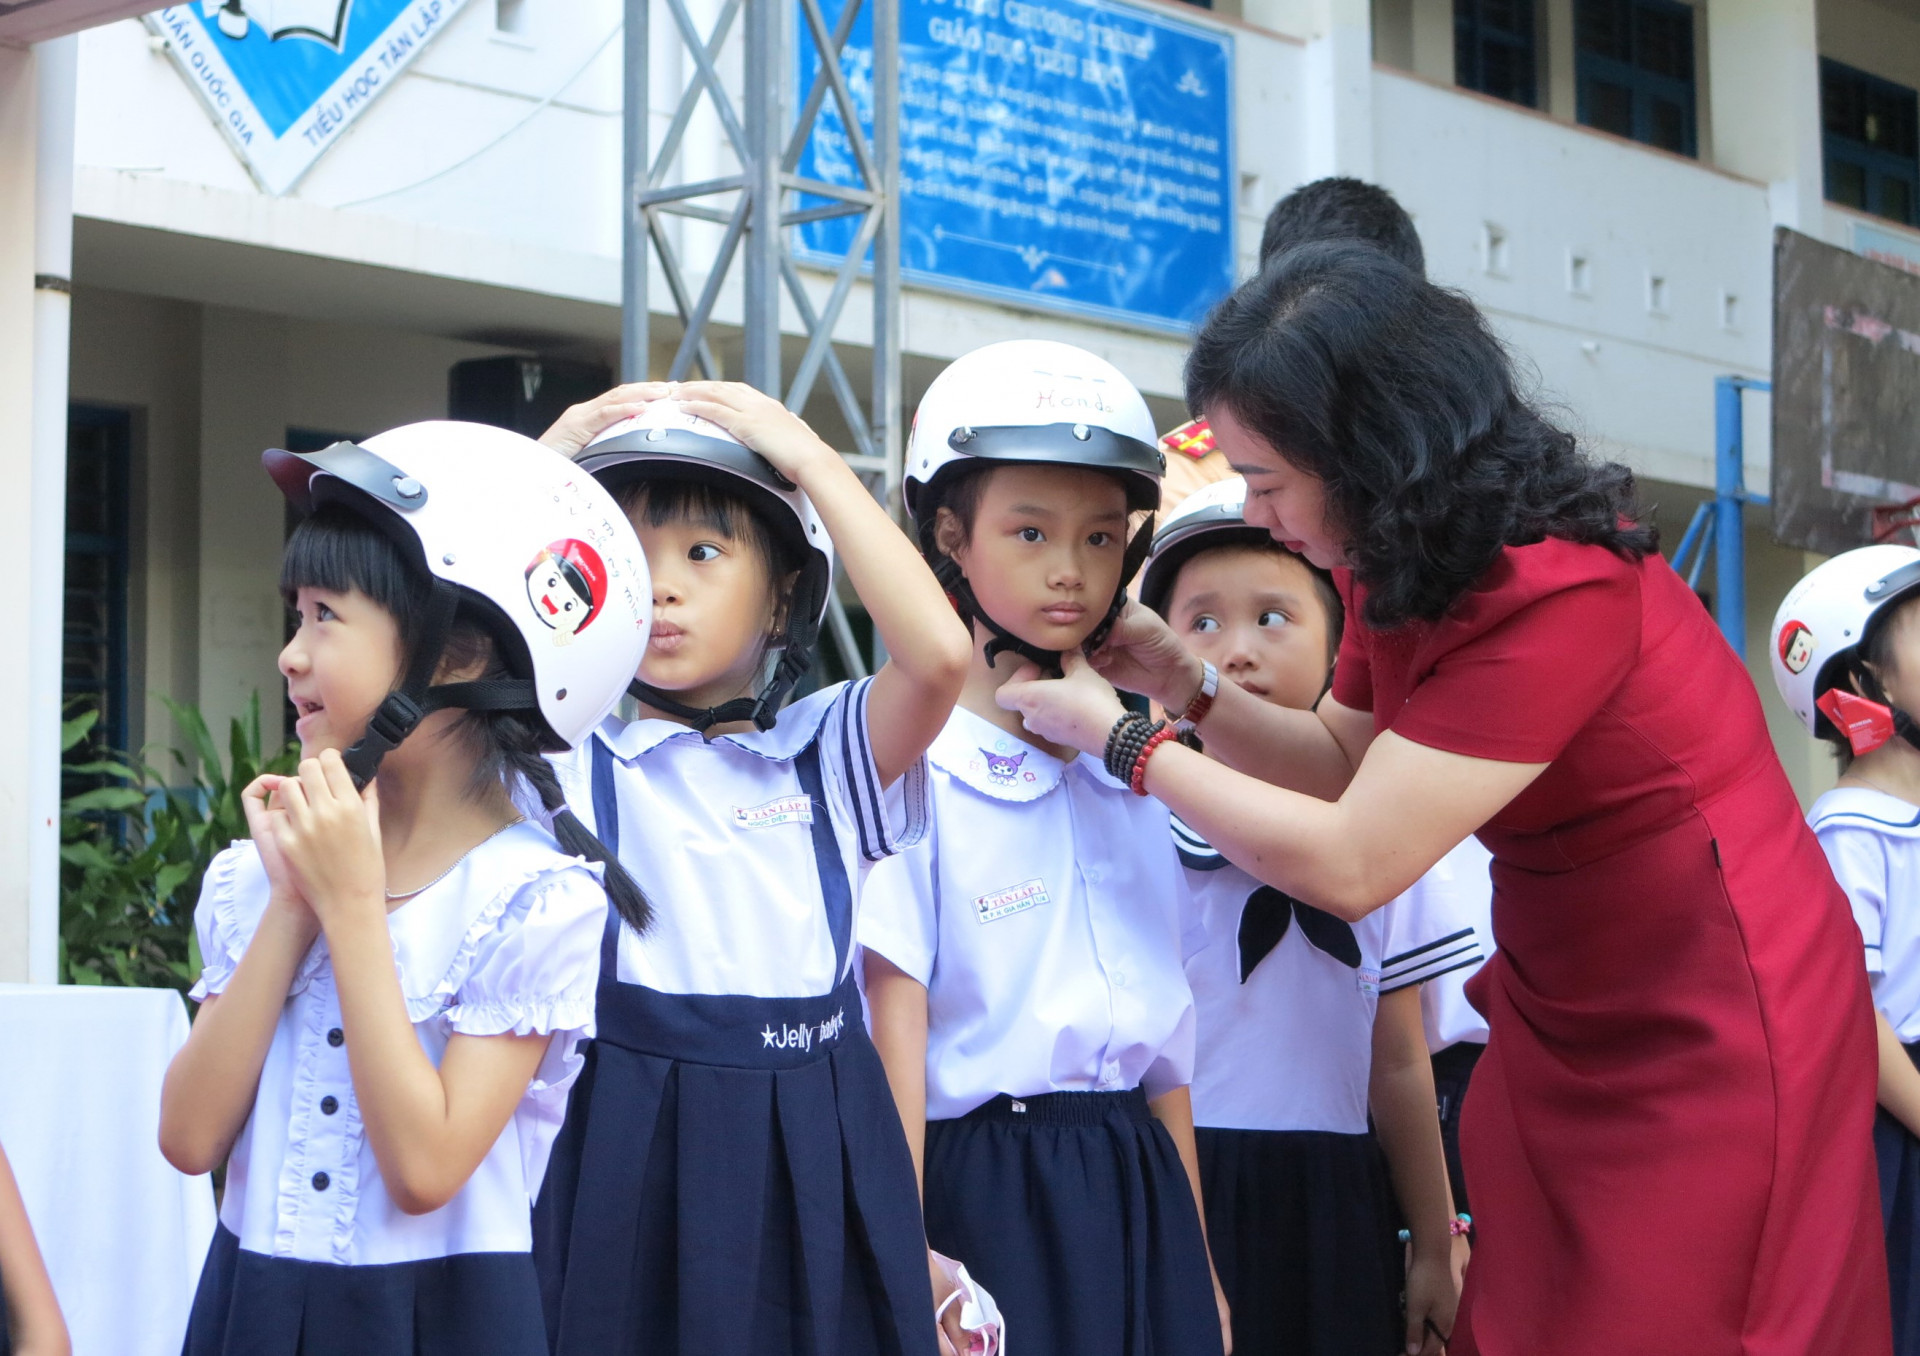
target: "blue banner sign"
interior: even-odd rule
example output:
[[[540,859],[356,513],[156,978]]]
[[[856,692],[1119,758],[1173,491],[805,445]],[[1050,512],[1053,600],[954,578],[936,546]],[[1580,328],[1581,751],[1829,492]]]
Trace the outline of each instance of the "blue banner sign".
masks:
[[[165,39],[171,58],[262,188],[272,194],[284,194],[359,115],[446,26],[465,0],[201,0],[160,9],[144,18],[149,30]]]
[[[1234,283],[1233,41],[1229,33],[1111,0],[897,0],[900,6],[902,274],[908,281],[995,299],[1174,331],[1189,330]],[[798,167],[801,175],[848,186],[862,185],[837,109],[830,98]],[[864,125],[871,127],[871,5],[893,0],[866,0],[842,56],[842,68]],[[853,242],[853,222],[837,217],[794,227],[801,258],[843,256]],[[810,41],[800,43],[800,89],[809,89],[819,55]],[[841,0],[822,0],[831,27]]]

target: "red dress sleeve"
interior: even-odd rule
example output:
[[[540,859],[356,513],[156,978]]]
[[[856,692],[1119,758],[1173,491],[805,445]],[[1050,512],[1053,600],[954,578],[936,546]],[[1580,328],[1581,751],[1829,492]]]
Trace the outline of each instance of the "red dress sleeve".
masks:
[[[1351,571],[1343,568],[1332,571],[1336,589],[1343,605],[1345,620],[1334,669],[1331,697],[1340,705],[1353,711],[1371,711],[1373,707],[1371,660],[1365,632],[1358,620],[1358,606]]]
[[[1555,760],[1619,687],[1639,659],[1642,636],[1641,564],[1602,547],[1551,540],[1506,551],[1440,621],[1407,636],[1359,635],[1370,653],[1366,676],[1375,700],[1376,726],[1428,747],[1508,762],[1547,763]],[[1348,619],[1348,637],[1367,631],[1356,614]],[[1397,661],[1391,676],[1382,670],[1388,660]]]

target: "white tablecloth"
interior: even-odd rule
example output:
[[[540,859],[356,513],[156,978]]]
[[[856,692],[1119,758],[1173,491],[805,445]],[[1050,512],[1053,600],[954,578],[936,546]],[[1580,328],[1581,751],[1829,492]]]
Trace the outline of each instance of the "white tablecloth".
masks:
[[[185,1004],[177,993],[167,990],[0,984],[0,1140],[12,1165],[71,1332],[75,1356],[178,1356],[194,1287],[215,1226],[211,1178],[183,1176],[166,1163],[156,1146],[160,1091],[167,1064],[189,1035]]]

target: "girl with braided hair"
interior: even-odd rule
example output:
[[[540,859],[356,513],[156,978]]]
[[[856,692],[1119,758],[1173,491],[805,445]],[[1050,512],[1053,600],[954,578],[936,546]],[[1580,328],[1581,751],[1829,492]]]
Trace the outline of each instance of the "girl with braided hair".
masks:
[[[195,918],[204,968],[192,995],[203,1007],[162,1091],[161,1150],[190,1174],[228,1166],[221,1218],[195,1298],[185,1350],[191,1356],[243,1350],[267,1356],[547,1356],[528,1218],[592,1023],[599,940],[609,910],[643,928],[651,910],[636,885],[567,808],[546,755],[578,741],[614,706],[647,640],[647,568],[631,529],[606,493],[562,458],[499,428],[432,422],[310,454],[266,453],[269,472],[307,517],[291,535],[281,583],[300,624],[280,656],[303,755],[296,776],[260,776],[243,793],[252,840],[234,843],[210,864]],[[527,580],[556,556],[591,563],[563,629]],[[552,816],[552,833],[517,810],[529,787]]]

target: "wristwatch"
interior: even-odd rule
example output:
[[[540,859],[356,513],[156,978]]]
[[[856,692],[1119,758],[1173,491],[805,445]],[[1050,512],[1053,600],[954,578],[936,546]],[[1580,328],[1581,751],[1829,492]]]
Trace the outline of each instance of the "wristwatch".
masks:
[[[1186,708],[1176,720],[1180,726],[1190,729],[1197,725],[1208,713],[1217,695],[1219,680],[1218,670],[1212,662],[1203,660],[1203,674],[1199,690]]]

